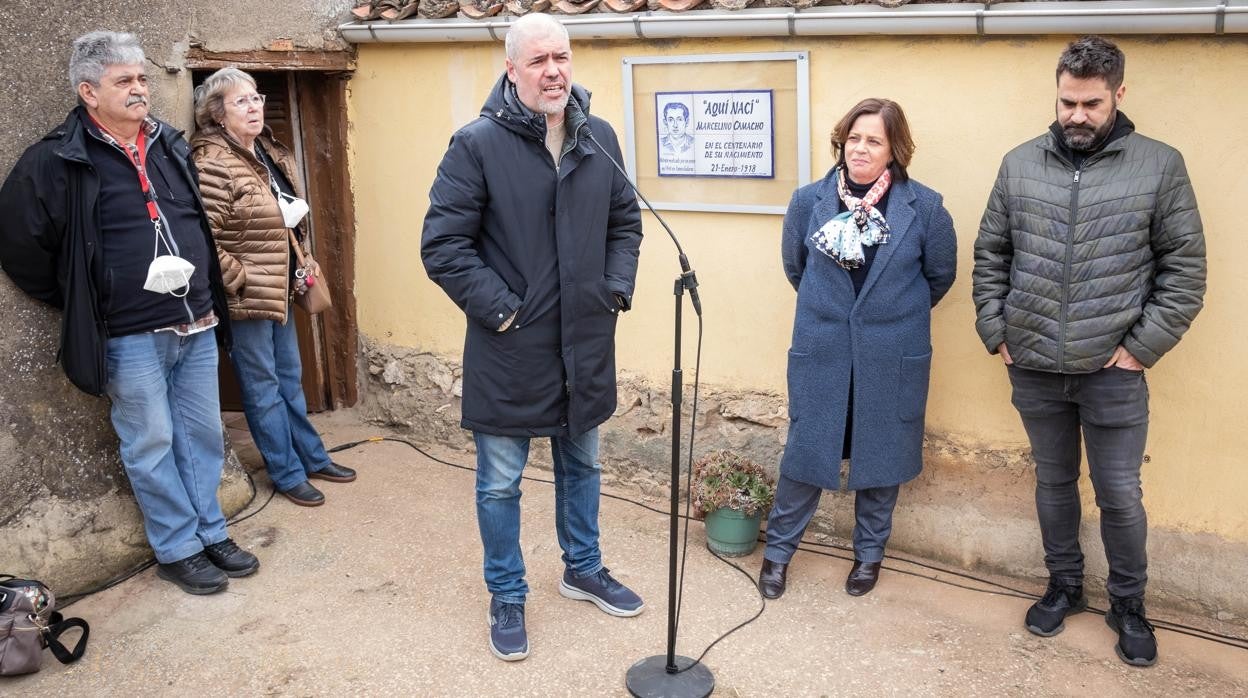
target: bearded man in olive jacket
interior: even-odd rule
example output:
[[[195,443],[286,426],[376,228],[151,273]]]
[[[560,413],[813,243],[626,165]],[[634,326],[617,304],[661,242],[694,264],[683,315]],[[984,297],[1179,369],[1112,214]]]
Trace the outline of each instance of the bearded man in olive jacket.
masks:
[[[506,39],[506,71],[488,97],[479,118],[455,133],[437,174],[424,224],[421,254],[428,274],[467,315],[461,426],[472,431],[477,448],[477,516],[484,548],[484,574],[492,598],[489,615],[491,652],[508,662],[525,658],[530,650],[524,626],[524,604],[528,589],[520,546],[520,481],[532,437],[550,437],[556,483],[556,528],[565,570],[559,589],[565,597],[590,601],[609,614],[630,617],[642,612],[642,599],[611,576],[602,563],[598,532],[599,470],[597,429],[616,409],[614,335],[618,313],[630,308],[641,236],[639,209],[627,180],[601,149],[620,159],[617,137],[607,122],[589,115],[589,93],[571,82],[571,49],[565,28],[547,14],[530,14],[511,24]]]
[[[1179,151],[1135,133],[1134,124],[1117,108],[1124,95],[1125,56],[1112,42],[1091,35],[1069,45],[1058,61],[1056,119],[1049,132],[1012,150],[1004,159],[983,218],[975,247],[974,292],[978,333],[990,353],[999,354],[1008,367],[1014,401],[1029,437],[1036,466],[1036,502],[1050,582],[1045,596],[1028,610],[1024,625],[1035,634],[1048,637],[1063,630],[1065,616],[1084,610],[1083,556],[1077,539],[1081,513],[1078,482],[1082,431],[1101,520],[1101,533],[1108,560],[1109,624],[1119,635],[1115,652],[1127,663],[1145,667],[1157,661],[1156,641],[1143,604],[1147,574],[1147,523],[1139,480],[1148,424],[1148,394],[1144,373],[1178,342],[1201,308],[1206,285],[1205,243],[1195,196]]]

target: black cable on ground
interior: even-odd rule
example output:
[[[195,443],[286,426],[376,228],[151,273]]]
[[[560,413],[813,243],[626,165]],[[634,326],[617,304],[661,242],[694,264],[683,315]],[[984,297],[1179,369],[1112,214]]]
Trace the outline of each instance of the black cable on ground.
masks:
[[[912,571],[884,565],[883,569],[955,587],[986,594],[1005,596],[1029,600],[1039,600],[1040,596],[1023,591],[1014,589],[999,583],[978,578],[971,575],[943,569],[922,563],[901,558],[894,558],[906,563],[913,564],[1003,588],[1007,591],[999,591],[969,586]],[[1180,623],[1150,618],[1149,622],[1159,629],[1241,649],[1248,650],[1248,639],[1236,636],[1186,625]],[[850,561],[854,558],[808,547],[804,540],[798,549],[812,554]],[[1106,610],[1090,606],[1085,610],[1100,615],[1106,615]],[[827,544],[819,544],[828,547],[840,547]],[[892,554],[885,557],[892,558]]]
[[[995,587],[1001,591],[971,586],[885,564],[884,569],[953,587],[986,594],[1033,600],[1041,599],[1038,595],[968,573],[949,569],[890,553],[885,558]],[[1248,639],[1167,621],[1150,619],[1150,623],[1160,629],[1242,649],[1248,650]],[[853,562],[852,547],[802,539],[798,549],[813,554]],[[437,458],[410,441],[395,437],[375,437],[335,447],[331,452],[353,448],[365,443],[377,441],[391,441],[405,444],[430,460],[462,470],[475,472],[476,468]],[[603,492],[601,496],[621,501],[664,516],[671,513],[624,496]],[[763,612],[761,608],[756,615],[718,638],[699,656],[699,662],[709,649],[730,634],[758,618]],[[746,575],[757,588],[755,578],[748,572],[708,549],[712,555]],[[554,485],[553,480],[524,475],[523,480]],[[689,522],[694,519],[687,513],[679,516],[685,520],[685,535],[687,540]],[[825,551],[817,548],[828,548],[850,552],[848,556]],[[1089,611],[1103,615],[1106,611],[1090,607]]]
[[[1040,599],[1038,595],[968,573],[949,569],[894,554],[886,554],[885,559],[912,565],[997,588],[987,589],[962,584],[930,575],[886,565],[882,568],[896,573],[980,593],[1031,600]],[[1150,623],[1159,629],[1248,651],[1248,638],[1216,632],[1174,622],[1150,618]],[[369,443],[386,441],[404,444],[429,460],[464,471],[475,472],[477,468],[437,458],[406,438],[378,436],[342,444],[329,449],[330,454],[344,451]],[[802,540],[798,547],[801,552],[848,561],[853,561],[851,546]],[[149,560],[141,566],[115,578],[94,590],[60,597],[74,600],[58,605],[62,609],[86,597],[113,587],[140,573],[155,564],[155,560]],[[710,643],[693,664],[700,662],[713,647],[728,636],[756,620],[766,610],[766,600],[759,594],[762,606],[752,617],[734,627]],[[627,503],[663,516],[669,516],[670,512],[624,496],[603,492],[601,496]],[[264,510],[275,496],[276,490],[272,489],[264,504],[254,511],[229,521],[229,526],[248,519]],[[756,579],[746,570],[708,549],[713,556],[737,570],[747,577],[757,592]],[[524,475],[523,480],[554,485],[554,480]],[[686,506],[686,514],[677,516],[685,520],[685,540],[687,553],[688,526],[691,519]],[[252,498],[248,506],[255,501],[257,489],[250,473],[246,473],[252,488]],[[1106,610],[1090,607],[1088,611],[1104,615]],[[826,549],[848,552],[850,555],[837,554]]]
[[[241,516],[236,514],[235,518],[227,520],[227,526],[231,526],[247,520],[255,516],[264,510],[272,501],[277,493],[276,487],[271,487],[269,494],[263,504],[254,511]],[[245,511],[255,500],[257,490],[254,479],[250,473],[244,470],[251,485],[253,493],[251,499],[240,512]]]
[[[758,597],[761,604],[757,612],[748,619],[735,626],[711,642],[695,660],[687,667],[680,669],[677,673],[682,673],[701,663],[705,656],[710,652],[712,648],[724,639],[758,619],[766,609],[767,605],[766,598],[759,592]],[[750,582],[753,589],[757,591],[757,582],[750,573],[741,567],[708,548],[708,552],[722,562],[742,573]]]
[[[897,561],[970,580],[1002,589],[1002,592],[973,588],[942,580],[935,580],[950,585],[990,594],[1009,596],[1037,601],[1040,597],[1030,592],[968,573],[949,569],[896,554],[889,553],[886,557]],[[1182,634],[1190,634],[1182,631],[1191,631],[1232,641],[1248,643],[1248,639],[1191,626],[1172,621],[1150,620],[1150,624]],[[847,551],[852,553],[852,547],[838,544],[823,543],[803,540],[801,544]],[[885,566],[886,569],[926,579],[936,579],[926,575],[920,575],[907,571]],[[1089,606],[1087,610],[1105,616],[1106,610]],[[828,555],[840,559],[852,561],[852,557]],[[809,552],[823,554],[818,551],[805,549]]]
[[[112,588],[128,580],[155,565],[157,561],[153,558],[148,558],[144,563],[111,579],[100,586],[84,592],[59,596],[56,605],[57,610],[62,610],[85,598]]]

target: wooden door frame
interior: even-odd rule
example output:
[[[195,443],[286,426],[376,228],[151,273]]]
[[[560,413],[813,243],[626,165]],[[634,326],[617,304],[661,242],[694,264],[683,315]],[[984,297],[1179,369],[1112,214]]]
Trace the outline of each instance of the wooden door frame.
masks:
[[[304,138],[304,160],[308,176],[306,184],[316,228],[313,250],[329,284],[334,303],[332,308],[318,316],[328,404],[335,408],[354,405],[358,400],[357,368],[358,326],[354,292],[356,239],[354,201],[347,159],[348,147],[347,95],[346,84],[355,69],[355,57],[352,51],[272,51],[268,50],[213,52],[198,46],[188,49],[185,66],[189,70],[213,70],[225,67],[236,67],[244,70],[295,71],[302,134],[315,134],[315,138]]]

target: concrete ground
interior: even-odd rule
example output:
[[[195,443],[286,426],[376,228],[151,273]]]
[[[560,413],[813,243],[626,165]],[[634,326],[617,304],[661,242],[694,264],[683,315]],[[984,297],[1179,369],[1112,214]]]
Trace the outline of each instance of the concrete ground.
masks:
[[[601,511],[604,551],[612,573],[644,595],[648,609],[635,619],[610,618],[588,603],[566,600],[556,590],[562,570],[553,525],[553,487],[525,482],[523,543],[531,591],[526,611],[532,652],[526,661],[505,664],[489,654],[485,616],[489,600],[480,577],[480,548],[474,514],[472,473],[438,464],[400,443],[381,441],[340,453],[334,459],[361,472],[355,484],[320,483],[328,501],[322,508],[300,508],[279,497],[256,516],[231,527],[232,537],[259,556],[263,565],[256,576],[233,580],[224,594],[191,597],[148,571],[67,609],[92,623],[90,646],[83,661],[64,668],[47,655],[42,673],[0,681],[0,695],[175,695],[625,696],[624,673],[635,661],[665,651],[667,518],[624,501],[603,498]],[[899,572],[931,573],[911,564],[890,561],[875,592],[863,598],[848,597],[841,587],[850,562],[803,552],[794,559],[787,596],[769,604],[760,618],[717,645],[706,658],[720,696],[935,695],[1173,695],[1248,696],[1248,651],[1170,632],[1159,631],[1161,661],[1148,670],[1126,666],[1113,653],[1114,636],[1099,614],[1072,616],[1064,633],[1048,640],[1029,634],[1020,623],[1029,601],[959,588]],[[705,551],[701,523],[691,530],[679,653],[696,656],[717,636],[753,615],[762,603],[749,581]],[[347,411],[315,418],[329,446],[379,434]],[[249,512],[264,502],[270,487],[261,470],[256,476],[261,492]],[[471,465],[471,455],[434,450],[440,458]],[[761,563],[761,549],[740,562],[753,575]],[[639,499],[628,487],[606,487],[605,491]],[[940,575],[963,585],[991,588],[950,575]],[[646,502],[663,510],[666,502],[650,498]],[[1166,611],[1169,620],[1196,623]]]

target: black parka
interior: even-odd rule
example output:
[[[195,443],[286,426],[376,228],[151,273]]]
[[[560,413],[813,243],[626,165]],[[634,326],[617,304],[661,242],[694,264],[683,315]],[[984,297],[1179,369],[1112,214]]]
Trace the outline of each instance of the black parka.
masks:
[[[0,264],[16,285],[28,294],[63,311],[59,359],[68,378],[76,387],[92,395],[103,395],[107,381],[105,350],[108,336],[98,296],[105,274],[101,250],[98,203],[100,184],[85,143],[87,114],[82,107],[74,108],[63,123],[26,150],[8,176],[0,192]],[[159,139],[194,192],[207,249],[213,250],[213,242],[190,161],[190,148],[179,130],[154,118],[157,129],[155,138]],[[219,322],[216,331],[218,340],[228,349],[230,345],[229,316],[217,256],[208,253],[208,273],[214,310]]]
[[[462,427],[476,431],[512,436],[579,435],[607,420],[616,406],[614,341],[617,313],[631,304],[642,232],[638,205],[626,180],[588,138],[586,130],[619,162],[620,151],[616,135],[607,121],[588,115],[589,93],[574,85],[565,118],[566,138],[557,169],[545,143],[545,117],[523,107],[505,74],[488,96],[479,118],[456,132],[438,169],[424,223],[421,252],[426,272],[468,316],[463,361]],[[497,331],[514,312],[515,318],[505,331]]]

